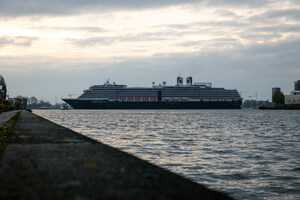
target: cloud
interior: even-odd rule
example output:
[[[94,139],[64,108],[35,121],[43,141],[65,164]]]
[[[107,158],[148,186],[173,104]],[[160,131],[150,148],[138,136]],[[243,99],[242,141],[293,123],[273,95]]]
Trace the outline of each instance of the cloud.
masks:
[[[300,24],[281,24],[280,26],[276,24],[272,25],[268,25],[259,27],[249,27],[249,33],[258,32],[271,32],[275,33],[284,32],[286,33],[291,32],[296,32],[296,33],[300,32]]]
[[[29,27],[36,30],[49,31],[82,31],[94,33],[107,32],[107,30],[105,28],[93,26],[88,26],[86,27],[82,26],[74,27],[70,27],[52,26],[36,26],[32,27]]]
[[[0,57],[1,72],[7,80],[9,91],[12,96],[20,94],[27,96],[37,96],[40,98],[54,101],[55,96],[60,97],[62,93],[66,95],[70,93],[80,94],[92,84],[101,84],[108,78],[121,84],[127,84],[130,86],[151,86],[152,81],[159,83],[165,80],[171,85],[175,83],[175,79],[178,74],[185,76],[193,75],[195,81],[199,81],[212,82],[214,86],[232,89],[236,88],[243,91],[258,91],[261,99],[270,99],[271,88],[275,86],[281,86],[287,94],[292,88],[292,81],[299,79],[300,74],[298,63],[300,63],[300,58],[298,54],[300,51],[300,40],[295,40],[284,41],[274,44],[270,44],[266,45],[256,44],[246,47],[238,47],[224,51],[185,53],[159,54],[148,57],[137,57],[133,58],[119,57],[115,57],[110,63],[100,59],[67,59],[51,57]]]
[[[71,41],[74,45],[81,46],[91,46],[100,45],[104,45],[104,46],[113,44],[113,43],[118,41],[122,39],[119,37],[91,37],[93,38],[77,39],[72,39],[68,40]]]
[[[140,70],[142,73],[144,69],[148,68],[154,71],[164,69],[172,69],[178,72],[183,71],[190,71],[190,67],[199,67],[204,70],[212,67],[218,69],[224,69],[228,70],[243,69],[249,71],[262,66],[267,67],[263,70],[270,71],[276,68],[280,69],[297,68],[300,61],[298,54],[300,51],[300,39],[296,40],[284,41],[278,43],[263,45],[259,44],[255,44],[247,47],[241,46],[228,50],[224,51],[184,53],[179,53],[157,54],[147,57],[137,57],[133,58],[129,57],[118,57],[116,56],[109,62],[99,59],[89,59],[83,60],[79,58],[71,60],[67,58],[43,57],[6,57],[4,56],[0,57],[0,62],[1,66],[7,66],[8,68],[21,69],[33,70],[34,71],[39,68],[50,69],[55,69],[60,71],[79,70],[86,70],[90,71],[108,68],[116,72],[122,68],[125,70],[129,69]],[[220,38],[215,41],[234,42],[234,39],[231,40]]]
[[[208,31],[219,32],[220,32],[220,28],[236,28],[241,29],[247,27],[248,27],[249,24],[248,23],[244,21],[232,20],[208,20],[204,21],[198,21],[190,23],[182,24],[167,24],[159,26],[157,27],[162,28],[162,27],[172,29],[173,34],[175,30],[185,31],[182,33],[191,33],[191,29],[199,30],[198,31],[199,34],[202,31],[207,31],[207,29],[211,29]]]
[[[178,0],[153,0],[149,1],[133,0],[86,0],[85,1],[79,0],[50,0],[52,1],[46,0],[1,0],[0,5],[0,15],[5,16],[12,16],[35,15],[60,15],[77,14],[83,12],[102,12],[114,10],[135,9],[143,9],[160,8],[168,6],[180,5],[197,4],[201,3],[210,6],[217,6],[221,7],[226,6],[235,6],[258,7],[263,6],[271,2],[268,0],[217,0],[213,1],[207,0],[184,0],[186,1]]]
[[[285,66],[281,66],[283,67],[292,66],[290,65],[297,66],[299,62],[294,62],[295,60],[299,60],[300,62],[300,58],[297,55],[300,50],[300,39],[291,38],[291,39],[286,41],[282,41],[277,43],[263,44],[265,45],[259,44],[249,46],[251,47],[240,49],[237,51],[239,54],[243,54],[245,56],[251,56],[256,57],[269,58],[277,60],[276,62],[282,63],[283,60],[288,61]]]
[[[231,43],[239,43],[239,40],[238,40],[234,38],[217,38],[213,39],[204,40],[196,41],[188,41],[177,43],[175,44],[179,46],[183,46],[187,47],[190,46],[194,46],[206,44],[215,44],[213,45],[220,44],[217,46],[226,46],[226,44]]]
[[[263,93],[268,94],[271,87],[290,80],[298,79],[299,75],[300,30],[299,1],[247,0],[218,0],[214,1],[202,0],[168,0],[164,1],[118,0],[114,1],[108,0],[0,0],[0,17],[5,16],[1,22],[0,35],[0,53],[6,53],[0,55],[0,72],[8,75],[9,89],[16,94],[21,93],[28,96],[37,95],[44,99],[49,99],[55,95],[60,96],[62,86],[69,92],[79,94],[91,84],[98,84],[109,78],[115,81],[133,86],[150,86],[152,81],[159,82],[165,80],[171,84],[175,82],[176,76],[180,73],[184,76],[193,75],[198,81],[212,81],[217,87],[236,88],[247,91],[257,87]],[[171,8],[160,9],[168,6],[176,6]],[[19,48],[32,46],[31,48]]]
[[[32,45],[34,41],[35,41],[39,38],[33,37],[27,37],[21,36],[19,37],[0,37],[0,50],[2,47],[9,46],[20,46],[27,47]]]
[[[285,9],[283,10],[277,10],[269,12],[266,15],[266,17],[273,18],[280,18],[282,17],[289,18],[300,21],[300,9]]]
[[[164,32],[162,33],[158,32],[154,33],[144,32],[146,33],[136,34],[130,34],[122,36],[108,37],[94,37],[82,39],[70,39],[69,41],[78,46],[86,46],[105,45],[103,46],[114,44],[112,43],[124,42],[128,42],[155,41],[160,41],[169,39],[166,37],[171,35]]]
[[[239,36],[244,39],[254,40],[259,41],[267,41],[273,38],[280,38],[281,36],[282,35],[278,33],[274,33],[270,32],[272,33],[260,32],[249,32],[251,33],[244,32],[246,33],[241,33]]]
[[[159,8],[167,6],[185,4],[200,2],[202,1],[197,0],[187,0],[183,1],[179,0],[154,0],[150,1],[132,0],[113,0],[115,1],[107,0],[84,0],[86,1],[78,0],[50,0],[52,1],[46,0],[1,0],[0,5],[0,14],[4,16],[10,16],[33,15],[55,15],[78,14],[78,12],[88,12],[92,10],[95,12],[102,12],[106,10],[125,9],[140,9]]]
[[[216,14],[223,17],[237,17],[237,16],[234,12],[224,9],[219,9],[215,11]]]
[[[259,13],[254,15],[251,15],[245,19],[250,23],[254,23],[263,25],[268,24],[272,24],[281,25],[277,27],[279,27],[283,25],[287,25],[290,21],[298,22],[297,24],[299,27],[300,13],[300,3],[299,5],[295,4],[296,5],[291,5],[290,8],[281,8],[283,9],[273,8],[265,9],[264,12]],[[298,8],[293,8],[293,7],[297,7]],[[293,23],[294,25],[295,27],[295,23]],[[276,6],[280,6],[280,3],[279,5]]]
[[[223,6],[238,7],[242,6],[251,7],[259,7],[264,6],[272,2],[269,0],[218,0],[210,1],[208,0],[207,3],[207,5],[214,6]]]

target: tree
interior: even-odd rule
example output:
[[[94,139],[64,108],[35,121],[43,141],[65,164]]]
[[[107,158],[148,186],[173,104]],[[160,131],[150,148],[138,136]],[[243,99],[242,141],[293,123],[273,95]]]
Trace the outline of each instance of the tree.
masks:
[[[284,95],[281,91],[278,91],[274,92],[274,93],[272,97],[272,102],[278,104],[284,104]]]
[[[7,90],[5,81],[3,77],[3,76],[0,75],[0,99],[1,101],[5,101],[6,100]]]
[[[37,98],[33,96],[34,97],[30,97],[29,100],[29,104],[37,104],[38,103],[38,99]]]

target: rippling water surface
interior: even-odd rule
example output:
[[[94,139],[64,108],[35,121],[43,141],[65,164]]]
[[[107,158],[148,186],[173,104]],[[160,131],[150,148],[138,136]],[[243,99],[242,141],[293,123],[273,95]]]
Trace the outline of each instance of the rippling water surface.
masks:
[[[168,169],[209,187],[226,193],[238,199],[300,199],[300,111],[271,111],[249,110],[66,110],[34,110],[35,113],[56,123],[74,130],[109,145],[113,146]]]

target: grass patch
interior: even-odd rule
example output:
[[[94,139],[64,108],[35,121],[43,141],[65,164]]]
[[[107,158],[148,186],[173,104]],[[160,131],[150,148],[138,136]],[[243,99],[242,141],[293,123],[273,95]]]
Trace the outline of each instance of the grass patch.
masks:
[[[2,154],[2,153],[4,150],[8,140],[12,133],[15,125],[20,113],[18,112],[7,122],[0,128],[0,158]]]

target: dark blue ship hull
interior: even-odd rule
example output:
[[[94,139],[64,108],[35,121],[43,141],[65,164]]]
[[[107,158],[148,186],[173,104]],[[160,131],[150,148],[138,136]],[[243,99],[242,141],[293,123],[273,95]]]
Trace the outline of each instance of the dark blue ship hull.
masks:
[[[67,103],[74,109],[240,109],[241,107],[242,101],[231,101],[211,102],[213,101],[207,102],[202,101],[196,102],[179,102],[171,101],[173,102],[168,101],[146,102],[120,102],[116,101],[112,102],[106,101],[90,100],[68,99],[62,99]]]

